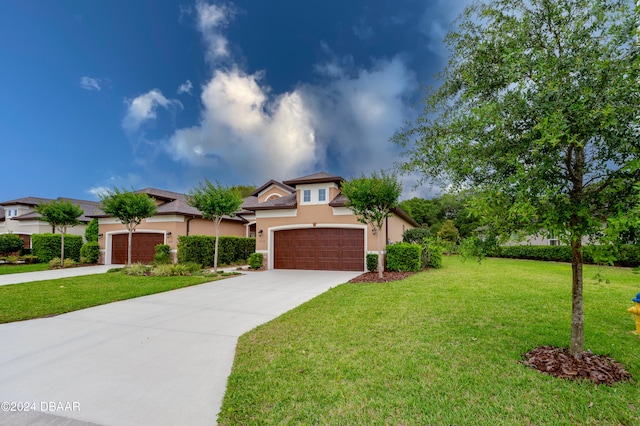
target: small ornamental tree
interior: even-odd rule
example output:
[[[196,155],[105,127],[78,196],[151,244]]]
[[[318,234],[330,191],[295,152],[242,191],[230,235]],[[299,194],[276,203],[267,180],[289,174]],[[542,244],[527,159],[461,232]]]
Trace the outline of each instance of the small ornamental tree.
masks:
[[[460,235],[459,231],[454,224],[453,220],[447,219],[443,224],[437,234],[438,237],[446,242],[454,244],[458,242]]]
[[[81,223],[78,219],[85,211],[78,206],[69,201],[55,200],[50,202],[35,206],[35,211],[41,215],[40,220],[48,222],[51,226],[61,234],[61,267],[64,268],[64,242],[68,227],[72,227]]]
[[[466,8],[456,27],[446,37],[451,53],[448,64],[441,74],[442,86],[428,93],[424,113],[415,123],[397,134],[394,140],[410,148],[403,170],[420,173],[433,181],[450,183],[453,188],[473,188],[477,195],[472,201],[477,214],[503,237],[519,230],[529,234],[543,231],[554,235],[572,248],[572,309],[570,354],[580,360],[584,350],[583,274],[583,238],[599,238],[604,224],[622,220],[636,201],[634,186],[640,179],[640,47],[638,40],[638,12],[628,0],[495,0],[475,2]]]
[[[342,185],[342,194],[348,199],[346,206],[353,211],[359,221],[372,227],[373,232],[377,235],[378,249],[378,274],[381,279],[383,276],[384,265],[382,251],[385,244],[382,239],[382,229],[385,219],[391,216],[392,212],[398,205],[398,201],[402,188],[395,175],[389,175],[382,172],[378,173],[374,172],[369,178],[363,176],[359,178],[344,182]]]
[[[232,217],[239,210],[243,200],[240,194],[236,189],[222,186],[218,181],[215,185],[206,179],[204,183],[200,183],[199,186],[192,189],[187,196],[187,200],[188,204],[197,209],[202,213],[203,218],[213,220],[215,227],[214,271],[217,273],[219,237],[219,226],[225,216]]]
[[[108,191],[100,196],[102,204],[101,208],[104,213],[114,217],[124,224],[128,232],[128,250],[127,265],[131,267],[132,238],[132,234],[143,219],[154,216],[157,211],[156,203],[146,194],[127,191],[114,188],[114,191]]]

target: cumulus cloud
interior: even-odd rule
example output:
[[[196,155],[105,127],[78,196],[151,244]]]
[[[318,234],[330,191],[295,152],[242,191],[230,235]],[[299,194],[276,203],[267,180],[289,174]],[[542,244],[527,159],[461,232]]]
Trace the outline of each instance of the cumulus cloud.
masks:
[[[193,86],[191,80],[187,80],[179,86],[177,90],[178,95],[179,94],[184,94],[182,93],[192,94],[192,92]]]
[[[285,178],[299,173],[314,163],[316,144],[311,115],[299,93],[293,92],[270,97],[268,88],[260,85],[261,74],[249,75],[235,68],[228,71],[217,70],[212,78],[204,88],[201,97],[204,108],[200,125],[178,131],[170,138],[169,149],[176,159],[202,166],[218,166],[222,164],[240,164],[250,178],[263,179],[267,176]]]
[[[442,24],[449,24],[453,23],[466,7],[472,4],[472,0],[436,0],[431,2],[427,2],[419,24],[419,31],[424,35],[429,50],[437,54],[443,58],[447,58],[449,55],[446,45],[442,43],[450,27]]]
[[[148,92],[135,98],[124,100],[127,107],[127,112],[122,122],[123,127],[129,131],[137,131],[144,122],[157,117],[156,111],[159,106],[168,109],[175,107],[183,108],[180,101],[166,98],[159,89],[153,89]]]
[[[101,88],[101,79],[89,77],[87,76],[83,76],[80,80],[80,87],[86,90],[91,91],[95,90],[100,92]]]
[[[229,56],[228,39],[222,34],[221,29],[225,27],[235,12],[231,6],[214,4],[207,4],[205,1],[199,0],[196,3],[197,26],[203,37],[207,50],[206,56],[210,62],[215,63],[220,60]]]

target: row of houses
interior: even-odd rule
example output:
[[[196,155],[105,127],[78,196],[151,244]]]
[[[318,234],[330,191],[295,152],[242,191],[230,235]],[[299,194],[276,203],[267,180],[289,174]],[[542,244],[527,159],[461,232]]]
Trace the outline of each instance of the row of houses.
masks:
[[[220,235],[256,238],[256,251],[263,254],[267,269],[342,270],[366,271],[366,253],[377,253],[377,237],[371,228],[359,222],[353,213],[346,206],[347,200],[341,192],[342,177],[323,172],[283,181],[270,180],[244,199],[240,210],[232,217],[225,217],[220,226]],[[152,188],[137,190],[151,197],[157,205],[157,215],[146,219],[139,225],[132,238],[132,262],[151,262],[157,244],[168,244],[176,254],[179,237],[185,235],[215,235],[215,229],[211,220],[204,219],[201,212],[189,205],[184,194]],[[70,233],[82,235],[91,218],[98,218],[101,263],[108,264],[127,263],[127,230],[117,219],[104,214],[100,209],[100,203],[82,200],[62,199],[70,201],[84,209],[80,225],[70,229]],[[50,199],[27,197],[0,203],[0,234],[10,232],[20,235],[25,241],[25,247],[31,247],[30,236],[35,233],[52,232],[51,226],[39,220],[33,207]],[[396,208],[382,230],[383,240],[389,242],[401,241],[403,232],[419,225],[400,208]]]

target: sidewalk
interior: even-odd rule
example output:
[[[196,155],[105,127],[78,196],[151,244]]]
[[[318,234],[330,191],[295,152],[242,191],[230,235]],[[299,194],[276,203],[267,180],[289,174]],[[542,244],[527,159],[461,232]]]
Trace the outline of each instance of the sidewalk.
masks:
[[[0,286],[5,285],[22,283],[36,281],[47,280],[87,275],[104,273],[113,268],[121,267],[123,265],[98,265],[94,266],[76,267],[44,271],[20,273],[12,274],[0,275]]]

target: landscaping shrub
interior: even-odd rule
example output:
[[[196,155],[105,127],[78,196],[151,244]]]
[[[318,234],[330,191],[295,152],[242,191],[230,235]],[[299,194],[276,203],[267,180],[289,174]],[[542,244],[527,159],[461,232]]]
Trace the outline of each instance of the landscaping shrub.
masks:
[[[149,272],[151,268],[141,263],[135,263],[128,267],[122,269],[125,274],[135,276],[143,276],[147,274],[147,272]]]
[[[69,258],[65,258],[63,263],[65,268],[74,266],[79,262],[74,261],[74,260]]]
[[[88,242],[98,242],[99,227],[98,220],[97,218],[93,218],[89,223],[86,228],[85,231],[85,240]]]
[[[49,267],[52,269],[60,268],[62,265],[61,259],[58,257],[56,258],[54,258],[49,261]]]
[[[442,268],[443,247],[437,243],[434,239],[430,238],[425,238],[422,243],[421,266],[423,269],[430,268]]]
[[[522,245],[517,245],[513,246],[501,246],[497,252],[491,255],[495,257],[538,260],[548,261],[571,262],[572,258],[570,246],[544,246]],[[615,266],[634,267],[640,265],[640,247],[636,245],[621,245],[618,249],[617,259],[613,262]],[[584,263],[594,263],[592,251],[586,245],[583,250]]]
[[[25,255],[20,258],[20,259],[24,261],[25,264],[33,264],[38,263],[38,257],[33,255]]]
[[[403,234],[403,242],[407,243],[418,244],[422,244],[425,238],[430,237],[430,233],[428,229],[424,228],[413,228],[406,230]]]
[[[252,253],[249,257],[248,261],[249,265],[252,269],[260,269],[263,265],[263,263],[264,257],[262,253]]]
[[[192,235],[188,236],[180,236],[178,239],[178,263],[195,262],[205,266],[211,266],[214,264],[215,240],[215,236]],[[229,236],[221,236],[219,239],[219,244],[218,265],[231,264],[246,261],[255,250],[255,238],[244,238]]]
[[[60,234],[35,234],[31,236],[32,242],[32,253],[37,256],[40,262],[49,262],[50,260],[60,256],[61,236]],[[65,257],[80,262],[80,252],[82,245],[82,236],[76,235],[71,235],[67,234],[65,237]]]
[[[202,270],[202,265],[195,262],[187,262],[183,264],[187,269],[189,273],[193,274]]]
[[[422,245],[403,243],[397,243],[399,244],[388,245],[386,258],[387,264],[387,270],[391,271],[406,272],[417,272],[421,270],[421,265]]]
[[[84,258],[83,262],[93,264],[98,263],[100,256],[100,250],[98,242],[88,242],[82,246],[80,252],[81,258]]]
[[[24,245],[24,241],[17,235],[8,233],[10,234],[0,234],[0,256],[6,256],[12,253],[18,252],[22,249]]]
[[[32,252],[31,248],[27,248],[23,247],[24,248],[20,249],[19,254],[20,256],[31,255],[32,253]]]
[[[371,253],[366,255],[366,263],[367,269],[369,272],[373,272],[377,271],[378,263],[378,254],[371,254]]]
[[[159,244],[155,246],[154,264],[158,265],[163,264],[168,264],[172,263],[170,251],[170,246],[165,244]]]
[[[9,255],[11,256],[7,256],[4,258],[5,262],[9,263],[10,264],[17,264],[19,258],[16,256],[15,256]]]

